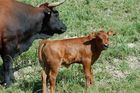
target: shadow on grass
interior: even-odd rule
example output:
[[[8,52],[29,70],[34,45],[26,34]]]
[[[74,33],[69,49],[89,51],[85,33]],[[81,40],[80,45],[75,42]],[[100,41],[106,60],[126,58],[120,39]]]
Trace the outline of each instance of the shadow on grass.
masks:
[[[27,63],[29,62],[26,62],[19,64],[14,67],[13,66],[13,71],[11,72],[15,73],[14,72],[27,67],[29,66],[36,65],[34,64],[29,63],[31,64]],[[3,80],[4,73],[3,72],[3,67],[4,66],[0,65],[0,85]]]
[[[21,81],[18,85],[18,89],[19,89],[25,92],[26,93],[27,91],[31,91],[31,93],[41,93],[42,92],[41,88],[42,84],[41,86],[41,81],[37,80],[38,81],[30,81],[25,80]]]
[[[71,68],[70,69],[66,69],[59,71],[59,73],[57,77],[56,88],[58,87],[62,88],[65,87],[67,89],[73,86],[77,85],[81,87],[85,88],[85,79],[83,75],[84,74],[80,72],[82,71],[78,71],[78,69],[74,70]],[[41,93],[42,91],[42,83],[40,77],[40,75],[37,75],[33,77],[29,77],[29,79],[26,78],[21,80],[17,80],[17,84],[14,85],[14,88],[19,89],[22,91],[31,93]],[[20,67],[22,68],[17,68],[16,71],[19,69],[25,68],[26,67],[30,65],[28,64],[25,66]],[[0,74],[0,81],[2,80],[1,76],[3,76],[2,73],[1,73]],[[2,66],[0,66],[0,72],[3,72],[2,71]]]
[[[73,71],[73,69],[69,68],[71,69],[66,69],[62,71],[60,71],[57,77],[57,84],[62,84],[62,82],[68,85],[69,86],[78,85],[84,88],[85,86],[86,88],[85,83],[85,79],[84,74],[79,71],[75,70],[77,71]]]
[[[66,70],[60,71],[58,77],[57,75],[56,89],[56,91],[58,87],[61,88],[65,87],[67,89],[73,86],[77,85],[83,88],[85,88],[85,79],[83,77],[84,76],[75,76],[71,70],[69,69],[70,70]],[[18,88],[22,90],[23,91],[28,92],[26,91],[31,91],[31,93],[41,93],[42,91],[42,83],[40,78],[34,79],[36,78],[30,78],[30,80],[23,80],[18,83]],[[82,81],[81,79],[82,78]],[[84,82],[83,80],[84,79]]]

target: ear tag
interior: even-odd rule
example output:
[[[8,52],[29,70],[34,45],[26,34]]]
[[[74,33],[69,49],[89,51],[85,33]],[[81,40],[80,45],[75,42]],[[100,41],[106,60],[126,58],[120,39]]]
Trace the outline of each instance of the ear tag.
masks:
[[[52,12],[47,12],[48,15],[52,14],[50,13]]]

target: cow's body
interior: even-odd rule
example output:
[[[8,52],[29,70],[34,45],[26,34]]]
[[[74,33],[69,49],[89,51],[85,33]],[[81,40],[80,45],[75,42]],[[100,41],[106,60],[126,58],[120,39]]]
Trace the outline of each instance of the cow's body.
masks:
[[[8,83],[10,80],[9,72],[11,68],[10,69],[11,63],[11,59],[19,55],[25,51],[29,50],[28,49],[32,44],[33,40],[37,39],[38,38],[43,38],[42,35],[43,34],[46,38],[49,34],[51,36],[55,33],[63,33],[66,29],[65,25],[61,22],[59,22],[58,15],[55,20],[55,13],[53,13],[54,11],[52,7],[50,8],[46,6],[47,7],[34,7],[30,5],[26,4],[13,0],[0,0],[0,54],[3,60],[4,76],[4,83]],[[52,21],[54,17],[54,21],[57,20],[56,22],[53,22],[49,20],[52,19]],[[48,11],[52,13],[47,15],[47,14]],[[54,24],[55,26],[51,28]],[[57,27],[56,29],[56,25],[57,23]]]
[[[1,19],[0,26],[0,33],[1,37],[0,48],[1,51],[0,52],[1,55],[4,55],[8,53],[11,57],[14,57],[27,50],[31,45],[36,36],[34,36],[39,34],[37,34],[41,29],[42,24],[41,22],[43,19],[43,15],[39,9],[35,9],[34,7],[21,4],[15,1],[8,0],[11,1],[12,2],[2,4],[2,6],[0,6],[0,11],[3,11],[0,14],[0,21]],[[2,0],[0,2],[1,5]],[[6,7],[8,8],[5,8]],[[25,8],[22,8],[23,7]]]
[[[55,87],[56,77],[58,73],[59,68],[63,65],[67,67],[71,64],[76,63],[82,64],[83,66],[86,79],[86,82],[87,86],[91,85],[93,82],[93,74],[91,69],[91,65],[98,59],[102,51],[103,50],[108,47],[108,36],[111,35],[112,32],[108,32],[108,33],[101,31],[100,32],[96,32],[89,35],[89,36],[78,38],[69,39],[59,40],[43,40],[40,45],[38,54],[40,63],[43,69],[42,75],[43,87],[43,93],[46,93],[46,77],[49,81],[50,79],[51,93],[54,93]],[[47,74],[47,78],[46,76]]]

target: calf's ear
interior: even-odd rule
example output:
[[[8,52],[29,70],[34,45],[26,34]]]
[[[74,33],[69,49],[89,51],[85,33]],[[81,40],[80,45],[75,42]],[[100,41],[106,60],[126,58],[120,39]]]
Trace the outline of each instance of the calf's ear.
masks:
[[[97,33],[95,32],[93,32],[89,34],[89,37],[92,39],[96,38]]]
[[[108,31],[107,34],[108,36],[112,36],[116,35],[116,33],[112,31]]]

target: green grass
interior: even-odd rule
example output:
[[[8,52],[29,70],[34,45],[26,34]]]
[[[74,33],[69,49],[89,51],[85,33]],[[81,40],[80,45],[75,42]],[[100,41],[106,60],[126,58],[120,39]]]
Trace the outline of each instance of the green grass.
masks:
[[[102,54],[95,64],[92,66],[94,73],[95,80],[95,84],[86,90],[85,85],[85,81],[83,73],[82,66],[80,65],[72,65],[67,69],[63,67],[60,72],[57,78],[57,90],[56,88],[57,93],[140,93],[140,1],[138,0],[67,0],[64,4],[56,8],[60,11],[60,17],[68,27],[67,32],[63,34],[59,35],[55,35],[49,39],[53,40],[54,39],[61,39],[73,37],[79,37],[87,34],[93,31],[98,31],[99,28],[103,28],[107,32],[110,28],[118,34],[110,38],[110,48],[102,53]],[[41,85],[40,72],[41,69],[38,63],[37,57],[36,50],[38,46],[38,40],[33,43],[33,45],[29,51],[25,52],[20,56],[16,58],[14,63],[14,67],[17,67],[18,74],[19,78],[17,80],[13,85],[6,89],[0,85],[0,93],[40,93],[41,89]],[[38,5],[44,2],[49,1],[49,2],[58,0],[18,0],[27,3],[34,5]]]

